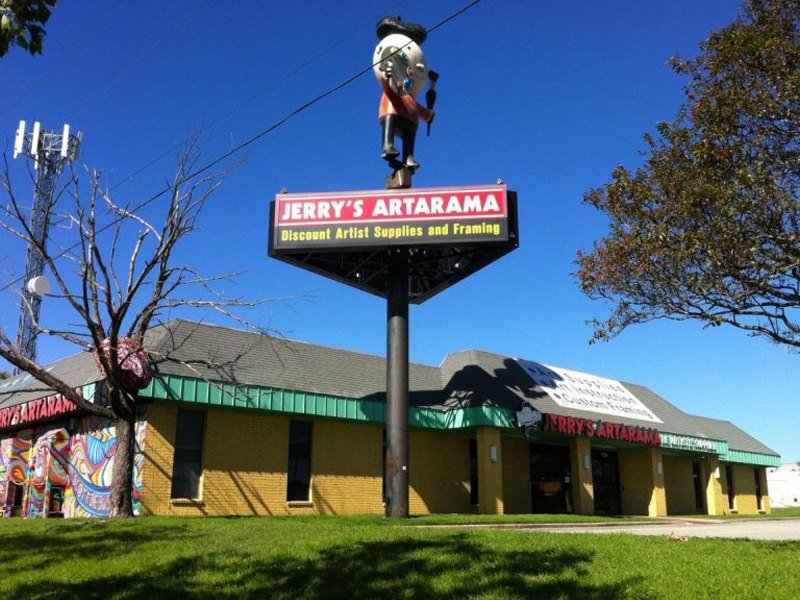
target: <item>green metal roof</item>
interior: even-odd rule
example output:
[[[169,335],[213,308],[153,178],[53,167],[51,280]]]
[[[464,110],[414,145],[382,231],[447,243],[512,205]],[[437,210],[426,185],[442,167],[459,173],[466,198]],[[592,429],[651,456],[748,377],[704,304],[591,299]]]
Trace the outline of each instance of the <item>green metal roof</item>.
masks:
[[[206,406],[281,413],[360,421],[369,423],[382,424],[386,422],[386,406],[384,402],[260,386],[214,382],[174,375],[160,374],[154,378],[149,386],[141,392],[141,396],[160,401],[200,404]],[[435,408],[411,406],[409,410],[409,424],[413,427],[442,430],[452,430],[483,426],[491,426],[517,431],[515,411],[505,408],[484,405],[450,409],[445,411]],[[708,441],[712,443],[721,460],[760,466],[778,466],[781,459],[777,456],[730,450],[726,441],[695,438],[689,442],[696,442],[707,452]],[[692,450],[686,443],[676,444],[667,443],[663,447],[685,450]]]
[[[384,402],[250,385],[237,386],[227,383],[211,383],[204,380],[172,375],[157,375],[148,387],[140,392],[141,396],[163,401],[194,403],[214,407],[225,407],[252,410],[289,413],[320,417],[344,419],[375,423],[386,423],[386,406]],[[496,407],[481,406],[445,411],[424,407],[411,406],[409,413],[409,424],[413,427],[436,429],[456,429],[480,426],[492,426],[504,428],[516,428],[514,421],[514,411]]]
[[[721,456],[720,459],[727,462],[769,467],[777,467],[781,465],[781,461],[780,456],[769,455],[735,450],[728,450],[728,452]]]

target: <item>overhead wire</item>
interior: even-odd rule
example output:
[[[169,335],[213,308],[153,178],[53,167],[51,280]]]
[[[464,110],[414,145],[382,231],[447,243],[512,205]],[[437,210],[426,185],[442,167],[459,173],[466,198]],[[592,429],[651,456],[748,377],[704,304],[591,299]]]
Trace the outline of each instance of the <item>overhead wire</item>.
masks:
[[[262,88],[223,114],[197,129],[192,135],[174,144],[166,150],[110,187],[111,192],[136,176],[149,168],[187,143],[193,138],[213,128],[265,94],[273,90],[307,67],[316,62],[366,27],[371,25],[374,21],[366,21],[328,46],[266,86]],[[402,5],[407,0],[399,0],[394,6]]]
[[[240,103],[212,121],[196,130],[192,135],[178,142],[110,187],[108,191],[113,191],[188,143],[195,137],[214,127],[260,97],[276,88],[292,77],[320,59],[337,47],[374,22],[373,19],[364,22],[305,61],[273,82],[259,90]],[[109,22],[132,0],[123,0],[110,15],[72,47],[65,58],[56,65],[61,65],[83,45],[85,41]],[[199,3],[184,16],[182,20],[167,33],[171,35],[199,6]],[[165,37],[143,54],[134,64],[138,64],[167,37]],[[20,99],[34,87],[42,82],[55,67],[39,79]],[[18,249],[10,252],[4,256],[0,257],[0,263],[20,250]],[[400,0],[391,6],[391,11],[404,4],[407,0]],[[95,98],[91,103],[95,103],[100,98]],[[119,78],[116,83],[120,82],[123,78]],[[7,288],[0,288],[1,292]],[[110,87],[104,91],[110,91]],[[132,67],[125,72],[131,71]]]
[[[214,168],[214,167],[280,127],[290,120],[331,95],[348,86],[364,75],[372,71],[377,63],[373,63],[357,72],[340,83],[328,89],[302,105],[286,114],[285,116],[220,156],[193,171],[174,183],[169,185],[142,202],[126,211],[128,213],[134,213],[139,211],[167,193],[175,187],[179,186]],[[474,0],[428,29],[429,34],[486,0]],[[122,216],[111,221],[98,229],[96,233],[101,233],[122,221],[126,217]],[[54,261],[80,246],[80,241],[67,248],[54,257]],[[23,280],[22,276],[0,288],[1,293]]]

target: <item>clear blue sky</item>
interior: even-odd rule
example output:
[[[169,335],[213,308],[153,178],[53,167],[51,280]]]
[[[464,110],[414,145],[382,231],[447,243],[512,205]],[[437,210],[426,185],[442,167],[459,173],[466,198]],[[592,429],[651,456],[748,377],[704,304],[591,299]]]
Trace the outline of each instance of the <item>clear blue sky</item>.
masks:
[[[616,164],[636,165],[645,146],[641,136],[659,121],[672,118],[683,98],[682,81],[665,64],[672,55],[692,56],[707,33],[732,21],[739,6],[734,0],[642,0],[550,2],[486,0],[431,34],[424,48],[430,66],[441,73],[432,137],[418,139],[416,187],[483,184],[502,179],[519,194],[521,246],[516,252],[411,311],[411,356],[414,361],[438,365],[447,352],[479,348],[647,386],[687,412],[731,420],[791,461],[800,460],[797,355],[734,330],[703,331],[698,324],[658,323],[638,326],[609,343],[589,347],[587,319],[606,314],[606,308],[581,296],[572,276],[576,251],[587,248],[606,231],[604,217],[581,203],[583,192],[607,182]],[[397,14],[430,27],[466,4],[466,0],[306,2],[191,0],[92,3],[84,1],[60,2],[48,24],[44,55],[33,58],[16,49],[0,61],[0,136],[10,148],[19,119],[56,129],[66,121],[85,135],[80,162],[102,170],[114,185],[165,153],[169,155],[114,190],[119,199],[137,201],[158,192],[176,164],[174,146],[203,127],[202,150],[210,160],[274,123],[296,108],[369,65],[376,42],[374,25],[380,17]],[[277,191],[310,192],[382,188],[387,169],[379,157],[378,86],[370,73],[309,109],[247,149],[247,162],[232,173],[202,216],[202,229],[187,243],[184,256],[208,275],[247,269],[230,291],[250,298],[310,295],[314,298],[272,303],[251,317],[295,339],[376,354],[385,353],[385,306],[383,300],[267,258],[268,204]],[[21,273],[25,253],[8,235],[0,235],[0,274]],[[0,327],[13,334],[18,320],[14,296],[0,293]],[[40,357],[56,359],[67,349],[42,341]],[[21,160],[13,167],[21,193],[31,194]]]

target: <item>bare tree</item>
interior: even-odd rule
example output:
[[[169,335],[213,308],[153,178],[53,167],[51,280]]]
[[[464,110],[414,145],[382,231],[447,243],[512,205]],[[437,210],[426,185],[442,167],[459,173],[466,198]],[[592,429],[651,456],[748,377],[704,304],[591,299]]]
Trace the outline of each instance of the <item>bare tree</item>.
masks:
[[[66,250],[52,250],[33,236],[24,207],[15,194],[6,160],[1,182],[9,201],[0,208],[0,228],[37,248],[55,284],[51,299],[67,304],[73,317],[70,325],[48,326],[41,320],[33,320],[38,334],[60,338],[94,354],[106,382],[107,396],[101,404],[82,398],[78,392],[40,364],[29,360],[6,334],[0,331],[0,356],[44,384],[42,389],[55,391],[87,413],[110,419],[116,429],[117,443],[111,491],[111,517],[133,516],[132,495],[136,413],[139,390],[148,385],[152,363],[171,359],[169,352],[153,355],[146,345],[146,332],[174,309],[194,308],[215,310],[251,328],[260,329],[233,312],[239,308],[256,306],[264,301],[247,302],[218,292],[219,283],[235,274],[208,278],[189,265],[177,263],[176,248],[195,229],[199,215],[213,193],[219,188],[231,168],[197,175],[199,156],[191,142],[179,160],[177,172],[162,196],[134,207],[117,202],[110,191],[101,185],[101,173],[87,170],[88,185],[83,186],[74,173],[48,204],[49,216],[70,223]],[[191,363],[224,369],[206,356]],[[161,220],[144,217],[158,208],[166,209]]]

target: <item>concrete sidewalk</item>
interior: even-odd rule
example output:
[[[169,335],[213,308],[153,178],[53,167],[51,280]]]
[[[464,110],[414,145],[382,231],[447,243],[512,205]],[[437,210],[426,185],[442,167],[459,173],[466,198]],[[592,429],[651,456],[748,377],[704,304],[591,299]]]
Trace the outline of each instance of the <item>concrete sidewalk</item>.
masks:
[[[670,518],[643,522],[626,522],[603,524],[592,524],[588,527],[579,527],[571,525],[564,527],[547,527],[536,530],[563,533],[625,533],[639,535],[661,535],[676,539],[695,537],[736,538],[740,539],[793,541],[800,542],[800,518],[773,518],[724,520],[708,519],[688,519]]]
[[[445,528],[450,527],[475,529],[516,530],[535,532],[615,534],[624,533],[638,535],[667,536],[674,539],[681,539],[693,537],[740,538],[738,539],[800,541],[800,518],[789,517],[718,520],[720,519],[665,517],[649,520],[635,520],[621,519],[617,521],[595,523],[543,524],[484,524],[427,526]]]

